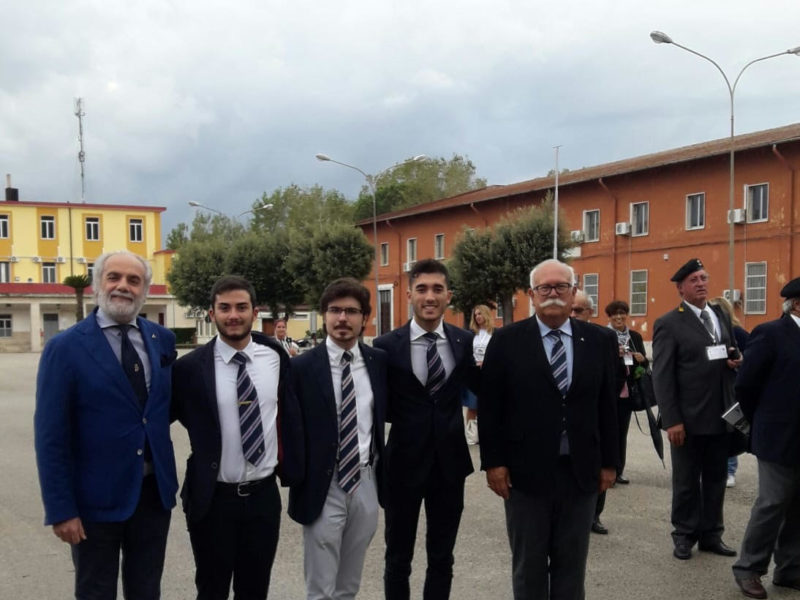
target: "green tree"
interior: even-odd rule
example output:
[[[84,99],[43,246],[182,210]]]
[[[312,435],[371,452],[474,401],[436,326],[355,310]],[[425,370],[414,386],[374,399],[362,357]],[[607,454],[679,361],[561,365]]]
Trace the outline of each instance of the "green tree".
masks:
[[[201,241],[191,241],[182,246],[172,262],[172,267],[167,276],[172,292],[183,306],[205,309],[209,307],[209,292],[216,279],[223,274],[229,243],[225,240],[220,238]]]
[[[293,184],[285,188],[278,188],[270,194],[265,193],[253,205],[253,214],[250,225],[252,230],[265,233],[272,233],[279,230],[286,230],[296,233],[311,235],[317,230],[333,223],[353,223],[353,207],[340,192],[333,190],[326,190],[317,184],[307,189]],[[268,209],[261,209],[269,203],[273,207]]]
[[[189,241],[189,226],[185,223],[181,222],[169,232],[166,241],[166,248],[174,250],[178,250]]]
[[[84,290],[91,285],[91,281],[88,275],[83,274],[79,275],[70,275],[64,278],[63,284],[73,288],[76,296],[76,321],[80,321],[84,319],[84,307],[83,303],[84,297]]]
[[[490,306],[495,306],[496,294],[492,279],[487,276],[490,266],[493,262],[491,254],[493,250],[493,235],[490,229],[477,230],[469,229],[465,227],[456,242],[448,266],[453,294],[452,303],[453,307],[464,315],[464,327],[469,327],[469,318],[473,307],[479,304],[486,304]]]

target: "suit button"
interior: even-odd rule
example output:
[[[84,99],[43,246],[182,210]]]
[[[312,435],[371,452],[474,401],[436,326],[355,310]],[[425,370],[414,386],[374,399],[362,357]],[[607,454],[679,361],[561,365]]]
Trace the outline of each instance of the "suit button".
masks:
[[[216,462],[212,462],[211,464],[211,468],[213,469],[217,469],[218,465]]]
[[[146,417],[142,419],[143,424],[147,424],[147,419]]]
[[[143,454],[143,450],[141,449],[137,449],[137,452],[136,452],[138,456],[144,455]]]

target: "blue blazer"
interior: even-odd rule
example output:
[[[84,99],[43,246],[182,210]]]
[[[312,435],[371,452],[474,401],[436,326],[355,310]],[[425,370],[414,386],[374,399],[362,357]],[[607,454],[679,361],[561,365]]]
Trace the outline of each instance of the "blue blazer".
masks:
[[[454,369],[441,389],[432,398],[414,374],[411,360],[410,321],[403,326],[379,337],[373,343],[375,347],[385,350],[388,355],[389,397],[387,420],[392,423],[386,450],[386,478],[389,485],[419,485],[425,482],[437,463],[444,478],[451,482],[462,480],[474,470],[465,438],[462,412],[461,393],[465,385],[477,390],[478,372],[473,359],[473,333],[443,322],[445,334],[450,345],[455,363]]]
[[[149,397],[143,410],[121,365],[110,346],[93,313],[86,318],[49,341],[42,354],[38,370],[34,427],[36,455],[45,513],[45,524],[50,525],[76,517],[89,521],[124,521],[132,515],[138,503],[142,482],[145,440],[149,443],[162,504],[167,509],[174,507],[177,484],[174,454],[169,432],[171,365],[176,358],[174,333],[139,316],[137,323],[146,347],[151,368]]]
[[[314,522],[322,511],[332,478],[335,474],[339,434],[338,419],[327,347],[324,343],[292,360],[291,377],[293,392],[298,401],[303,415],[306,464],[304,481],[290,489],[288,510],[291,518],[304,525]],[[387,391],[386,355],[383,351],[358,343],[365,362],[373,393],[373,454],[376,460],[375,469],[379,503],[383,506],[383,463]]]

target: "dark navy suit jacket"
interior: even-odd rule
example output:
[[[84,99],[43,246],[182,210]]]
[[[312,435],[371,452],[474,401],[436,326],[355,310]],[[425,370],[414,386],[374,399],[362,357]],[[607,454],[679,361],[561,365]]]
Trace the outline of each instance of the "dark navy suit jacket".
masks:
[[[339,435],[338,420],[327,346],[323,343],[311,350],[292,359],[291,388],[299,403],[304,423],[305,455],[305,476],[303,482],[290,488],[288,512],[291,518],[304,525],[314,522],[322,511],[332,478],[336,472],[336,459]],[[383,505],[383,464],[387,390],[386,355],[383,351],[359,343],[360,351],[365,361],[373,393],[373,455],[376,459],[375,470],[379,502]]]
[[[139,500],[143,476],[145,438],[149,444],[162,505],[167,509],[174,507],[177,481],[173,449],[169,434],[169,415],[172,363],[175,359],[175,337],[172,332],[140,317],[136,320],[148,354],[151,370],[149,396],[143,409],[124,371],[97,322],[95,312],[49,341],[41,356],[38,373],[34,422],[36,454],[45,512],[45,524],[55,524],[77,516],[86,521],[106,522],[127,520],[133,513]]]
[[[179,420],[186,428],[189,436],[192,452],[187,460],[185,480],[181,492],[183,507],[189,521],[199,520],[206,514],[210,507],[218,475],[222,449],[221,433],[216,393],[214,358],[215,337],[207,344],[178,359],[175,364],[173,376],[173,398],[172,417]],[[284,486],[290,485],[301,480],[303,466],[302,423],[296,401],[287,390],[290,365],[289,356],[275,340],[257,332],[251,332],[253,341],[275,350],[280,358],[278,397],[278,409],[279,461],[277,472]]]

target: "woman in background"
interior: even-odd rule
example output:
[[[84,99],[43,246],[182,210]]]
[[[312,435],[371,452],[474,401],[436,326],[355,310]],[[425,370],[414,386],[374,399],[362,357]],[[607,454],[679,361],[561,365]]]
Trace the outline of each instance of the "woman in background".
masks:
[[[470,324],[470,328],[475,335],[473,339],[473,350],[474,360],[477,366],[481,368],[487,346],[494,330],[493,319],[489,307],[485,305],[478,305],[473,308]],[[479,443],[477,424],[477,398],[469,389],[464,388],[463,405],[467,407],[466,422],[466,439],[468,444],[473,445]]]

